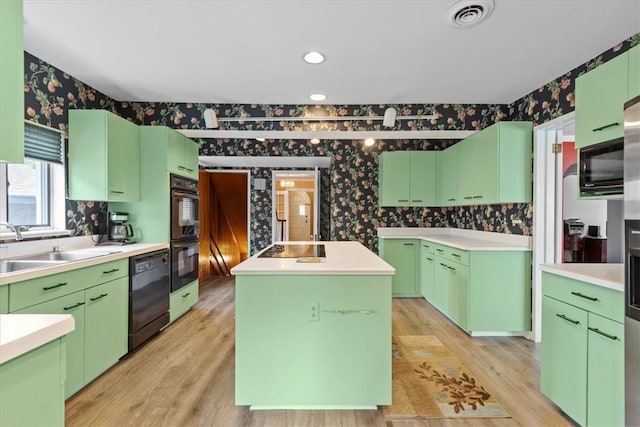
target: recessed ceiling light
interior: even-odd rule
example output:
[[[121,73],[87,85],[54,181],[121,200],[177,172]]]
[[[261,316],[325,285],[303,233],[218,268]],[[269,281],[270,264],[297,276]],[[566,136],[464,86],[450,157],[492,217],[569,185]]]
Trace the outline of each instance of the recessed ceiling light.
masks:
[[[320,140],[318,138],[314,138],[310,140],[310,143],[316,145],[320,143]]]
[[[312,51],[305,54],[303,58],[306,63],[311,64],[319,64],[325,61],[325,56],[319,52],[315,51]]]
[[[364,142],[365,146],[373,146],[375,144],[375,140],[372,138],[366,138]]]
[[[322,101],[326,99],[326,95],[322,94],[311,94],[310,97],[311,100],[316,101]]]

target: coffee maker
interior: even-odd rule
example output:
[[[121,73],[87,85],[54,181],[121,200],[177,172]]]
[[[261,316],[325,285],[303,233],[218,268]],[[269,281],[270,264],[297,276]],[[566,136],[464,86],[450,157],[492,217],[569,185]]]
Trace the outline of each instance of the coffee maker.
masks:
[[[134,233],[132,225],[128,223],[128,212],[109,212],[108,217],[108,242],[112,244],[125,244],[132,243],[131,239],[134,237]]]

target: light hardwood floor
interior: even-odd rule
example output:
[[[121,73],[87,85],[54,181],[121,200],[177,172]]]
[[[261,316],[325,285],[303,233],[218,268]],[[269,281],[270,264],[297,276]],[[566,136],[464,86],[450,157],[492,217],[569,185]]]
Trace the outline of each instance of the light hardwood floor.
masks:
[[[66,406],[66,425],[71,426],[316,426],[559,426],[572,424],[553,404],[538,391],[539,347],[524,338],[470,338],[425,301],[417,298],[393,299],[393,335],[436,335],[476,376],[513,417],[509,419],[425,420],[389,421],[379,411],[249,411],[247,407],[235,407],[234,402],[234,292],[233,278],[217,278],[201,283],[199,302],[192,310],[136,352],[130,355],[67,401]]]

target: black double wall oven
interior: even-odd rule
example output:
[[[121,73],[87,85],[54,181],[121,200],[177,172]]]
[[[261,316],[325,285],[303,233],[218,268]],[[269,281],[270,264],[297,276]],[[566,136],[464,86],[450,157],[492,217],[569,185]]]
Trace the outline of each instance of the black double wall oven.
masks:
[[[176,175],[171,175],[171,239],[170,243],[171,261],[171,292],[174,292],[198,279],[198,240],[199,206],[198,181]]]

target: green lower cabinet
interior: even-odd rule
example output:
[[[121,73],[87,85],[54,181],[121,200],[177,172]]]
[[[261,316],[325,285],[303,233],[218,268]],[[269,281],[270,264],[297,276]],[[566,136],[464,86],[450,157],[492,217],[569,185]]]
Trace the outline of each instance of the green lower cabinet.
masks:
[[[640,45],[637,45],[628,51],[629,61],[629,73],[628,90],[627,101],[635,97],[640,96]]]
[[[69,314],[73,315],[75,322],[75,330],[66,335],[66,367],[65,398],[70,397],[84,386],[85,342],[85,298],[84,291],[80,291],[75,293],[29,307],[15,312],[17,314]]]
[[[0,426],[14,427],[27,426],[31,427],[40,426],[64,426],[65,372],[65,338],[61,337],[30,351],[25,354],[0,365]]]
[[[624,363],[624,325],[594,314],[590,312],[588,330],[588,368],[587,381],[588,385],[587,404],[587,424],[593,426],[624,426],[624,373],[623,369]]]
[[[0,286],[0,314],[3,314],[8,313],[9,304],[8,295],[8,291],[9,287],[7,286]]]
[[[445,260],[439,256],[435,256],[434,277],[434,291],[433,300],[430,301],[433,305],[441,311],[446,314],[449,312],[449,270]]]
[[[420,289],[423,297],[428,300],[433,300],[435,289],[435,280],[434,276],[435,272],[435,258],[432,247],[429,244],[421,243],[420,250]]]
[[[420,252],[419,247],[419,240],[415,239],[379,239],[379,254],[384,260],[397,270],[392,280],[392,295],[395,297],[414,297],[421,296],[418,284],[418,279],[419,275],[418,268],[420,264],[418,261]]]
[[[198,281],[195,281],[170,294],[170,322],[173,322],[191,309],[191,307],[197,303],[199,292],[199,286]]]
[[[607,305],[599,306],[595,304],[588,309],[571,304],[582,301],[570,299],[578,295],[598,295],[596,303],[611,290],[558,275],[543,272],[542,331],[540,378],[540,390],[555,403],[568,415],[580,425],[591,426],[624,426],[624,324],[603,316],[612,314]],[[624,293],[618,292],[619,300],[619,312],[623,311],[622,297]],[[563,295],[567,300],[556,299],[558,295]],[[579,283],[583,286],[578,290],[574,290]],[[614,313],[614,317],[619,318],[618,314]],[[595,313],[589,310],[601,312]]]
[[[88,383],[112,366],[128,351],[128,299],[129,293],[128,278],[124,277],[86,290],[85,323],[84,384]]]
[[[447,266],[449,271],[449,278],[448,295],[449,301],[448,308],[451,319],[457,323],[462,328],[468,330],[469,298],[469,267],[458,263],[449,262]]]
[[[564,412],[581,425],[586,425],[587,415],[586,401],[587,393],[587,328],[588,320],[587,312],[549,297],[543,295],[542,312],[542,333],[540,379],[540,387],[542,392],[559,406]]]

